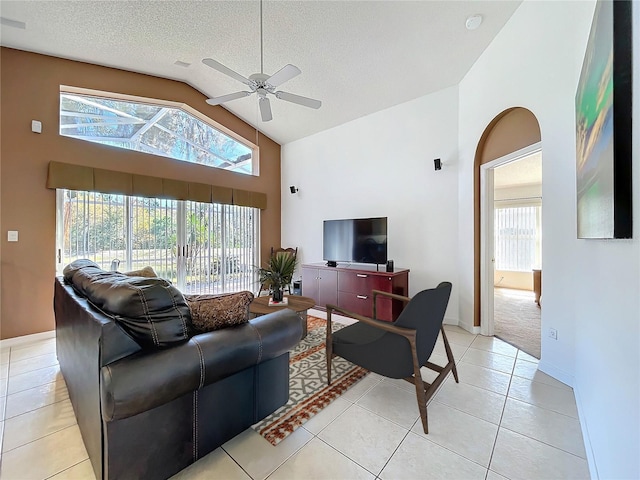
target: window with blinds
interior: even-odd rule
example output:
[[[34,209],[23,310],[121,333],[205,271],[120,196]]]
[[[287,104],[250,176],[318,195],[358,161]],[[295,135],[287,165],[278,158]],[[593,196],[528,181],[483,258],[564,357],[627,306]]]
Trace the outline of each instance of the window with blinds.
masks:
[[[494,232],[495,266],[496,270],[521,271],[530,271],[541,264],[541,206],[495,207]]]
[[[220,293],[244,290],[254,291],[258,285],[254,266],[258,264],[258,241],[259,209],[253,207],[138,197],[62,189],[57,189],[58,270],[77,258],[88,258],[107,270],[129,271],[151,266],[159,276],[169,279],[184,293]]]

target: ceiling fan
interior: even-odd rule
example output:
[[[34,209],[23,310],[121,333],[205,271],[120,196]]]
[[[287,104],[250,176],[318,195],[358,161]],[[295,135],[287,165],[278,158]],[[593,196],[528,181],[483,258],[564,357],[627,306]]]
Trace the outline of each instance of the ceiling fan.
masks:
[[[247,78],[230,69],[224,65],[210,58],[206,58],[202,60],[204,64],[248,86],[251,91],[241,91],[208,99],[206,103],[213,106],[248,96],[257,93],[262,121],[266,122],[273,119],[268,94],[274,95],[276,98],[300,105],[316,109],[320,108],[321,101],[282,91],[277,91],[276,88],[282,84],[300,74],[301,70],[294,65],[288,64],[272,75],[264,74],[263,63],[262,4],[262,0],[260,0],[260,38],[261,60],[261,73],[252,74]]]

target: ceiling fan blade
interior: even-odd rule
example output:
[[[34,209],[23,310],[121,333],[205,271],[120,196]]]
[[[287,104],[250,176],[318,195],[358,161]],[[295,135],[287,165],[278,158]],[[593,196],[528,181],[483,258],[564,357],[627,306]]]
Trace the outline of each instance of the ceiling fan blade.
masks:
[[[222,64],[210,58],[206,58],[202,60],[204,64],[220,72],[245,84],[248,85],[250,84],[250,80],[241,75],[235,72]]]
[[[266,82],[267,83],[274,87],[276,87],[282,84],[300,74],[301,74],[301,70],[293,65],[287,64],[277,72],[267,79]]]
[[[259,99],[259,106],[261,114],[262,121],[265,122],[272,120],[272,115],[269,98],[260,96]]]
[[[206,103],[213,106],[230,101],[248,96],[252,93],[251,92],[243,91],[234,93],[212,98],[206,100]]]
[[[302,96],[296,95],[291,93],[280,91],[276,91],[275,96],[280,99],[297,104],[312,108],[317,109],[322,105],[321,101]]]

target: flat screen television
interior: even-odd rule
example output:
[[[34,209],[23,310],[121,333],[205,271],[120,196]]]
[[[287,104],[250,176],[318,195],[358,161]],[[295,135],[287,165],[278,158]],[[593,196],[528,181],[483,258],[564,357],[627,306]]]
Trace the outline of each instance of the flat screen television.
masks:
[[[379,264],[387,263],[387,217],[378,217],[376,218],[325,220],[323,224],[323,260],[330,262],[345,262]]]

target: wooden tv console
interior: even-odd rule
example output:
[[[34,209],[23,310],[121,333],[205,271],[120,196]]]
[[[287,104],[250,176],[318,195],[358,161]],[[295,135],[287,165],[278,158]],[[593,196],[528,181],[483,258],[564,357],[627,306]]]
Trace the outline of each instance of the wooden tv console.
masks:
[[[374,266],[369,267],[365,265],[329,267],[322,263],[302,265],[302,295],[315,299],[317,308],[325,309],[326,304],[333,304],[357,314],[372,317],[373,313],[372,290],[379,290],[405,296],[408,296],[408,269],[397,269],[393,272],[377,271]],[[403,308],[403,302],[379,296],[377,300],[376,310],[378,319],[388,321],[396,320]]]

